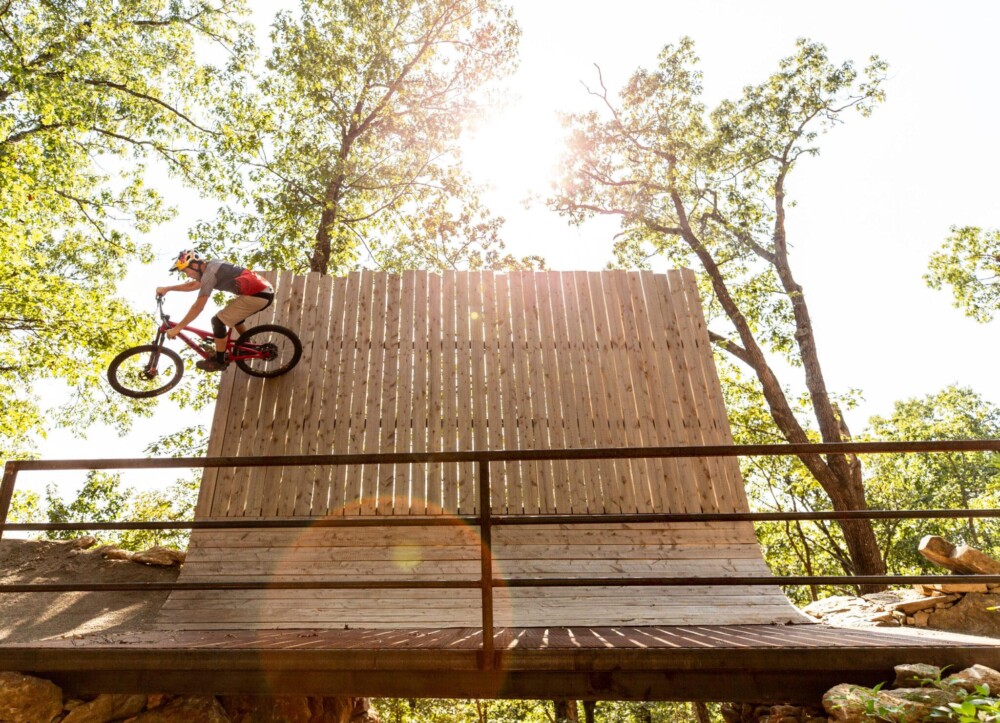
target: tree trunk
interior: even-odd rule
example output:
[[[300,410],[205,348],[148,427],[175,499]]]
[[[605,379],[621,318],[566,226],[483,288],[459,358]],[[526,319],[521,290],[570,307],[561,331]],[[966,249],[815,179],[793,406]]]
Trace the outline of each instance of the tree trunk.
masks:
[[[595,723],[595,717],[596,701],[583,701],[583,706],[585,719],[585,723]]]
[[[554,700],[555,719],[556,723],[578,723],[579,717],[577,701],[573,700]]]
[[[706,704],[701,702],[695,702],[691,704],[694,711],[697,723],[711,723],[711,719]]]

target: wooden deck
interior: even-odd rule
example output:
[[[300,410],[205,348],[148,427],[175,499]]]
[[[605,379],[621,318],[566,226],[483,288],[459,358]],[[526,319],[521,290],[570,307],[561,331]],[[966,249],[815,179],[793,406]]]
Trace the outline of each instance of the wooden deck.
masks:
[[[406,697],[550,698],[556,696],[601,700],[723,700],[815,702],[824,691],[841,681],[870,685],[893,678],[892,665],[905,662],[925,662],[959,669],[977,663],[1000,669],[1000,648],[993,639],[902,629],[839,629],[813,623],[809,625],[735,625],[506,628],[495,631],[496,654],[489,669],[481,669],[479,628],[367,630],[298,629],[294,630],[156,631],[95,635],[0,646],[0,670],[35,671],[77,692],[158,692],[343,695]]]

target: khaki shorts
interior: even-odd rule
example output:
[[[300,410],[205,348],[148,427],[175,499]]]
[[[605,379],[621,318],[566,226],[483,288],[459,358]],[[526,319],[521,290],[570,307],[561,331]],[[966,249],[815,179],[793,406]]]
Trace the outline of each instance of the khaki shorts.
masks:
[[[253,296],[240,295],[235,298],[222,310],[217,314],[217,318],[228,327],[233,327],[241,323],[249,316],[260,311],[269,304],[269,300],[264,298]]]

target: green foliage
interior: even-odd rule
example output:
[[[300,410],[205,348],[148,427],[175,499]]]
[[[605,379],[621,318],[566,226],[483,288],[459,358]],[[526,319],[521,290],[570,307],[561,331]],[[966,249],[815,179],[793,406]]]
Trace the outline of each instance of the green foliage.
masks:
[[[121,488],[121,475],[94,471],[88,473],[84,486],[72,501],[61,499],[53,484],[46,487],[45,512],[49,523],[107,521],[167,521],[192,519],[199,478],[180,479],[163,491],[137,491],[132,487]],[[111,543],[130,550],[142,550],[154,545],[166,545],[185,548],[189,534],[187,530],[123,530],[110,532],[93,532],[102,543]],[[51,531],[44,534],[47,539],[74,539],[82,533],[74,531]]]
[[[8,262],[0,272],[0,406],[11,411],[0,424],[0,450],[6,456],[22,456],[30,446],[32,434],[44,434],[45,424],[60,424],[82,430],[98,420],[127,428],[131,414],[149,409],[108,394],[100,379],[112,353],[145,338],[151,326],[115,294],[129,262],[150,259],[150,249],[134,240],[132,232],[146,232],[172,215],[156,190],[145,185],[147,162],[154,159],[188,182],[207,181],[213,161],[203,141],[223,131],[212,128],[212,99],[226,90],[228,72],[196,61],[196,44],[209,40],[226,46],[235,66],[248,50],[246,29],[237,23],[243,0],[225,0],[210,6],[196,0],[79,0],[13,0],[0,7],[0,252]],[[30,390],[37,381],[49,379],[64,381],[73,390],[70,401],[53,416],[43,416]]]
[[[200,224],[193,233],[199,243],[215,252],[235,256],[256,267],[343,273],[362,261],[393,271],[408,268],[502,267],[523,262],[504,254],[498,232],[502,219],[495,218],[479,202],[478,193],[461,169],[457,140],[479,110],[490,84],[513,69],[520,32],[507,7],[499,0],[303,0],[300,14],[280,13],[272,30],[273,52],[257,88],[248,88],[244,100],[233,107],[233,127],[254,130],[222,150],[230,165],[232,202],[212,221]]]
[[[550,723],[554,720],[552,703],[548,701],[496,700],[390,699],[373,699],[373,706],[383,723]],[[595,719],[604,723],[692,723],[698,720],[688,703],[658,703],[598,701],[595,708]],[[709,705],[709,714],[713,721],[723,721],[716,705]]]
[[[951,227],[951,232],[942,249],[931,256],[925,280],[930,288],[939,289],[948,286],[952,289],[954,306],[963,309],[967,315],[981,322],[989,322],[1000,307],[1000,230],[969,226],[959,227]]]
[[[990,697],[991,692],[988,685],[977,685],[974,692],[965,696],[962,700],[951,703],[945,706],[936,707],[933,711],[937,720],[955,721],[957,723],[988,723],[1000,720],[1000,699]]]
[[[886,509],[944,509],[997,507],[1000,502],[1000,464],[994,455],[983,452],[888,455],[871,455],[865,462],[869,500],[873,506]],[[994,439],[1000,436],[1000,409],[969,388],[951,386],[937,393],[896,403],[891,415],[871,418],[869,435],[874,439],[892,441],[909,441],[963,439]],[[930,572],[937,569],[917,552],[918,541],[926,534],[940,535],[956,543],[967,543],[992,555],[1000,555],[1000,527],[992,520],[970,518],[966,519],[890,520],[882,525],[881,547],[892,569],[899,574]]]

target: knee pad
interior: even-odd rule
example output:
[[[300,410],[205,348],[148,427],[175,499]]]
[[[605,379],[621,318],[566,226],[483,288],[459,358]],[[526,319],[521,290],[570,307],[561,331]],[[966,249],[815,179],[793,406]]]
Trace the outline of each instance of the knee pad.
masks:
[[[216,316],[211,317],[211,323],[214,335],[217,338],[225,338],[227,335],[227,326]]]

